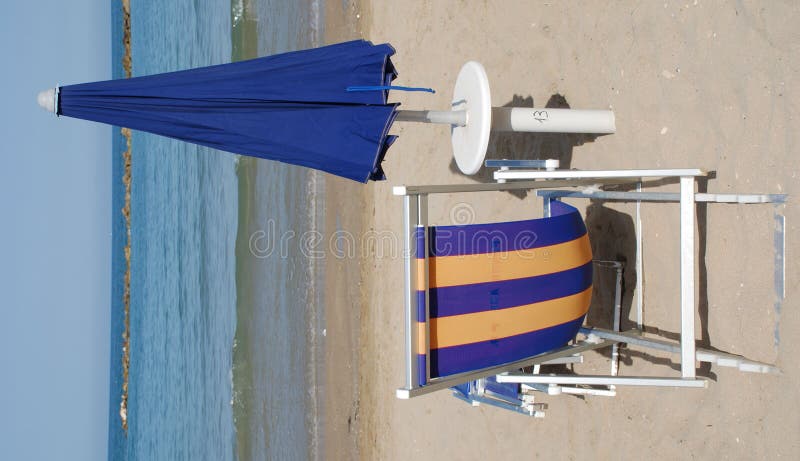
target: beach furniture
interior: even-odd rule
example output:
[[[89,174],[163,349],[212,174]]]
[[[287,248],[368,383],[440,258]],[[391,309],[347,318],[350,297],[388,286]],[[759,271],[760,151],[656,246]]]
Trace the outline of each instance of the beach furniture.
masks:
[[[483,67],[475,62],[466,63],[455,84],[452,111],[398,111],[398,104],[388,102],[389,90],[434,92],[427,88],[416,88],[390,85],[398,74],[390,58],[396,51],[388,44],[375,45],[363,39],[311,49],[279,54],[250,60],[133,78],[62,86],[40,92],[36,99],[40,106],[55,114],[139,130],[233,153],[308,167],[360,182],[385,179],[381,163],[395,137],[389,133],[395,120],[451,124],[455,159],[464,173],[473,174],[481,167],[491,130],[518,131],[607,133],[615,131],[612,111],[579,111],[564,109],[492,108],[487,77]]]
[[[489,165],[501,168],[494,173],[495,183],[454,185],[396,186],[393,193],[404,198],[405,272],[405,358],[406,382],[397,392],[397,398],[405,399],[452,387],[455,396],[474,404],[489,404],[540,417],[544,408],[533,401],[532,392],[615,395],[617,386],[707,387],[707,380],[697,376],[696,362],[735,367],[744,372],[775,373],[777,368],[736,355],[696,347],[695,204],[701,203],[775,204],[775,282],[777,303],[783,299],[783,262],[784,222],[782,208],[786,195],[738,194],[714,194],[694,192],[696,180],[709,174],[699,169],[618,170],[587,171],[558,169],[555,161],[514,162],[488,161]],[[668,341],[645,334],[642,306],[641,226],[638,206],[644,202],[680,204],[675,229],[680,251],[680,285],[675,314],[680,320],[680,341]],[[621,263],[592,261],[589,238],[578,209],[561,201],[565,198],[636,202],[637,287],[636,328],[619,332]],[[543,218],[515,222],[453,226],[432,226],[428,219],[428,199],[431,194],[531,190],[543,199]],[[652,349],[679,357],[680,372],[621,377],[617,361],[619,344]],[[606,330],[583,324],[590,303],[593,267],[617,271],[613,327]],[[608,347],[613,348],[610,373],[602,376],[543,374],[542,366],[580,362],[585,352]],[[677,186],[676,192],[644,192],[652,184]],[[612,185],[620,185],[622,190],[605,190]],[[664,372],[656,366],[653,372]]]

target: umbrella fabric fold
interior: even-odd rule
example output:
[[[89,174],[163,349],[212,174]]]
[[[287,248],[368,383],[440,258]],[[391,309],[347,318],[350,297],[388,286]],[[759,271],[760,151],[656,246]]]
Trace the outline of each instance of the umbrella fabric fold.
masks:
[[[66,86],[60,87],[57,114],[136,129],[234,153],[309,167],[362,182],[385,179],[380,164],[394,137],[387,134],[395,117],[397,104],[387,104],[388,90],[366,91],[346,91],[349,86],[388,86],[397,75],[390,59],[395,50],[388,44],[377,45],[361,40],[282,54],[245,61],[155,75]]]

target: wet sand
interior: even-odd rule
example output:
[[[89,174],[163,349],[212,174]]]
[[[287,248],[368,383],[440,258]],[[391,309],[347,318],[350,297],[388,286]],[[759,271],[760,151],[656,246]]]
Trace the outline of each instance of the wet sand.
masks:
[[[364,215],[370,187],[341,178],[314,172],[324,189],[324,221],[321,228],[327,248],[321,264],[324,275],[324,324],[325,336],[321,338],[324,355],[324,380],[318,392],[318,416],[323,426],[321,459],[357,459],[359,455],[358,436],[362,422],[360,380],[364,367],[361,361],[361,329],[362,303],[365,298],[362,268],[367,260],[359,246],[350,247],[348,236],[361,236],[369,224],[369,217]],[[370,15],[364,2],[325,2],[325,43],[335,43],[363,37],[363,21]]]

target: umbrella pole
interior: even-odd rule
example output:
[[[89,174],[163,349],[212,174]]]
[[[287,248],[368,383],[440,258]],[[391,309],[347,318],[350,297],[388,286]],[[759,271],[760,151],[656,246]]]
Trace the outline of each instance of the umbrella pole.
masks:
[[[401,110],[397,112],[396,121],[415,122],[427,123],[444,124],[459,126],[465,126],[467,122],[466,111],[461,110],[457,111],[429,111]]]
[[[607,110],[587,110],[535,108],[492,107],[491,112],[491,131],[522,132],[573,133],[610,134],[615,132],[615,119],[613,111]],[[402,110],[397,113],[396,121],[447,124],[461,127],[468,126],[467,111],[463,110],[449,111],[422,111]]]

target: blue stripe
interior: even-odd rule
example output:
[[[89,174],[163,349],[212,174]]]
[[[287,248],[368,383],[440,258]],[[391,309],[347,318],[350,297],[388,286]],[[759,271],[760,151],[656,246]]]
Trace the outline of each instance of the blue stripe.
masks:
[[[425,291],[417,291],[417,322],[426,322],[427,318],[425,311]]]
[[[580,214],[575,208],[555,200],[551,205],[551,217],[538,219],[511,222],[457,226],[439,226],[429,228],[430,244],[430,256],[450,256],[512,251],[529,249],[558,244],[577,239],[587,232]]]
[[[502,339],[432,350],[430,356],[432,378],[470,371],[493,366],[497,366],[541,354],[556,349],[565,345],[574,338],[583,322],[584,315],[576,320],[549,328]]]
[[[424,233],[423,234],[424,227],[416,227],[414,235],[416,242],[416,252],[415,257],[418,259],[423,259],[425,254],[424,251],[425,246]]]
[[[424,249],[425,245],[424,234],[424,227],[417,227],[415,230],[414,237],[416,241],[416,253],[415,257],[418,259],[424,259]],[[427,317],[425,313],[425,292],[422,290],[417,290],[417,320],[421,322],[426,321]],[[416,284],[416,279],[412,283]]]
[[[557,273],[519,279],[430,289],[429,301],[431,318],[444,317],[499,309],[503,309],[555,299],[579,293],[590,287],[592,283],[592,262],[590,261],[584,265]]]
[[[423,354],[417,354],[418,378],[418,382],[421,387],[427,384],[426,375],[427,370],[426,367],[426,356]]]

